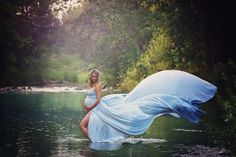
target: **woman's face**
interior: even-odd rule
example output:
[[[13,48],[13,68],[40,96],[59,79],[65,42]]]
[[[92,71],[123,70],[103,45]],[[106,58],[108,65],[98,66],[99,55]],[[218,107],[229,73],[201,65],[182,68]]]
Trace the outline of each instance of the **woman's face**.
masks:
[[[96,83],[98,80],[98,75],[95,74],[97,73],[92,73],[91,78],[92,83]]]

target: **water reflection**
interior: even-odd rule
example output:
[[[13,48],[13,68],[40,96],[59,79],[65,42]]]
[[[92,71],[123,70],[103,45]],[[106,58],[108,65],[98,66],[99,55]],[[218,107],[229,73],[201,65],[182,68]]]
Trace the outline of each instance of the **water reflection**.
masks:
[[[89,148],[88,145],[89,141],[87,139],[72,137],[74,136],[68,136],[66,137],[58,137],[56,141],[55,140],[56,146],[56,147],[51,150],[52,157],[53,156],[57,157],[74,156],[87,156],[89,152]]]
[[[147,138],[137,138],[131,137],[123,140],[112,142],[91,142],[89,146],[91,149],[98,150],[117,150],[121,149],[123,144],[135,144],[140,143],[144,144],[161,143],[168,142],[164,139]]]
[[[118,150],[122,147],[122,143],[117,142],[113,143],[107,142],[91,142],[89,146],[91,149],[98,150]]]
[[[76,136],[67,136],[65,137],[60,137],[56,140],[57,146],[52,151],[53,156],[87,156],[85,157],[92,156],[109,156],[112,154],[116,156],[120,156],[120,154],[122,154],[129,157],[136,156],[140,153],[141,154],[137,156],[141,156],[145,155],[141,153],[145,153],[149,154],[145,151],[150,144],[157,146],[160,146],[162,142],[163,143],[168,141],[163,139],[145,138],[136,138],[132,137],[122,141],[114,143],[92,143],[87,140],[87,139],[75,137]],[[147,147],[143,147],[146,145]]]

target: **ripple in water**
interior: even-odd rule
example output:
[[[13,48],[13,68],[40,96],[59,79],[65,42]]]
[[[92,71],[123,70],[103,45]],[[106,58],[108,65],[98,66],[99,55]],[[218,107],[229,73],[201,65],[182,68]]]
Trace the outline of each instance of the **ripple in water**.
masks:
[[[159,143],[163,143],[168,141],[164,139],[149,138],[137,138],[132,137],[122,140],[122,143],[127,143],[134,144],[140,142],[142,142],[144,144]]]
[[[198,130],[184,129],[171,129],[175,131],[186,132],[207,132],[203,130]]]
[[[80,142],[89,141],[88,139],[83,138],[79,138],[68,136],[66,137],[58,137],[57,141],[55,142],[60,143],[76,143]]]
[[[126,139],[113,142],[90,142],[89,145],[90,148],[96,150],[117,150],[121,148],[122,146],[122,144],[135,144],[140,143],[144,144],[161,143],[167,142],[168,141],[164,139],[148,138],[141,138],[129,137],[131,138],[126,138]],[[61,145],[65,144],[74,143],[80,143],[89,142],[89,140],[84,138],[78,138],[70,136],[66,136],[68,137],[59,137],[56,142]]]

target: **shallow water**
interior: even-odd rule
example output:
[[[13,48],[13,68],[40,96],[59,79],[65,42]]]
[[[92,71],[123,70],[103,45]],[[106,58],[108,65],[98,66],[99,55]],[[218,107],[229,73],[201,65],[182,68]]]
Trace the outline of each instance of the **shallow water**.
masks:
[[[133,136],[119,143],[91,143],[86,139],[82,135],[79,128],[79,123],[85,114],[81,104],[84,98],[83,93],[70,93],[12,93],[0,95],[0,103],[1,107],[0,114],[0,138],[1,142],[0,147],[0,156],[51,156],[55,157],[74,156],[82,157],[111,156],[147,157],[182,156],[205,156],[209,155],[222,156],[230,156],[230,152],[222,147],[214,147],[209,143],[208,134],[204,126],[204,122],[197,124],[192,124],[182,119],[177,119],[170,116],[163,116],[156,119],[144,135],[137,136]],[[209,120],[214,118],[213,110],[207,115]],[[98,150],[101,147],[106,150]]]

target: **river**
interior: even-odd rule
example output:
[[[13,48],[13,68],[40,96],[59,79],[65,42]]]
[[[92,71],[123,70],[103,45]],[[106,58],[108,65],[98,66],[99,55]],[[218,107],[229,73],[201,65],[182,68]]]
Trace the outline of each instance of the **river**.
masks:
[[[204,104],[202,109],[209,113],[201,119],[204,119],[198,124],[193,124],[183,119],[179,119],[169,116],[163,116],[156,119],[148,130],[143,135],[129,137],[122,145],[113,147],[109,144],[106,150],[98,150],[92,149],[90,142],[83,137],[79,127],[79,123],[85,114],[85,112],[81,104],[85,96],[82,92],[63,92],[57,93],[39,92],[27,93],[8,93],[0,95],[1,110],[0,111],[0,137],[1,141],[0,148],[0,156],[7,156],[11,157],[18,156],[43,156],[58,157],[70,156],[86,157],[107,156],[146,157],[156,157],[179,156],[231,156],[230,151],[220,146],[216,146],[211,144],[208,133],[205,128],[204,121],[211,120],[216,120],[214,111],[211,104]]]

